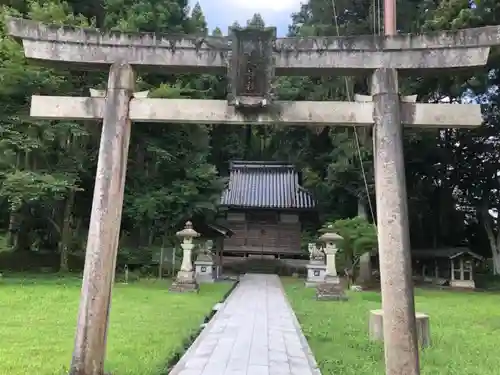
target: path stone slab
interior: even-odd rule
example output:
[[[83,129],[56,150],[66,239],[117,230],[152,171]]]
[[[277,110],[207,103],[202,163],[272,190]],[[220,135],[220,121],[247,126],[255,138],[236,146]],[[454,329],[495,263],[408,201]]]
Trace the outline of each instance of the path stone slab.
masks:
[[[286,298],[280,279],[275,275],[247,274],[240,279],[239,284],[197,339],[169,374],[170,375],[321,375],[296,318]]]

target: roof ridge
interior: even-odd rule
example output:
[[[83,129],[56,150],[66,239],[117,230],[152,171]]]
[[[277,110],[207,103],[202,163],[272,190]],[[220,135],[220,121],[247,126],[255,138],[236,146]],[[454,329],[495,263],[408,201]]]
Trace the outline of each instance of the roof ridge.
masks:
[[[230,169],[241,168],[285,168],[296,169],[295,164],[287,162],[273,161],[248,161],[240,160],[242,161],[234,160],[230,162]]]

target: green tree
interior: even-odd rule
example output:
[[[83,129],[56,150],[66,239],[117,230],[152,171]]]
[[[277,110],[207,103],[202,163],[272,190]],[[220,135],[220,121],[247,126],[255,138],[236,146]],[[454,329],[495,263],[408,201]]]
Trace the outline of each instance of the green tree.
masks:
[[[192,32],[197,33],[207,34],[208,32],[207,23],[200,4],[201,3],[197,2],[194,7],[191,13],[191,17],[190,20]]]
[[[56,74],[51,70],[28,65],[23,55],[21,46],[8,38],[2,37],[0,44],[2,59],[0,66],[0,98],[5,104],[0,114],[0,121],[3,137],[0,147],[1,154],[0,169],[0,195],[9,205],[9,244],[15,249],[21,250],[38,249],[49,243],[55,243],[61,255],[61,270],[68,270],[68,251],[72,237],[69,224],[72,217],[75,192],[81,191],[79,176],[83,161],[86,157],[85,149],[88,139],[88,132],[81,123],[37,121],[26,116],[30,94],[70,93],[78,88],[74,85],[75,79],[68,74]],[[55,0],[48,2],[30,1],[23,10],[29,18],[39,21],[76,26],[90,26],[91,22],[82,16],[72,13],[70,6],[64,1]],[[16,14],[18,9],[3,7],[2,20],[6,14]],[[45,235],[40,235],[40,229],[44,229]]]
[[[104,7],[105,11],[104,28],[126,31],[169,32],[179,33],[190,30],[191,23],[187,15],[188,5],[188,0],[143,0],[139,1],[135,0],[104,0]]]
[[[344,219],[332,221],[327,221],[320,230],[320,232],[334,232],[338,234],[343,238],[339,243],[339,248],[342,254],[344,255],[346,263],[346,268],[352,268],[356,263],[358,258],[363,254],[367,252],[372,252],[377,250],[377,231],[375,226],[362,217],[356,217],[349,219]]]
[[[255,13],[252,17],[252,18],[247,21],[247,26],[257,28],[264,28],[265,26],[265,22],[263,18],[260,13]]]

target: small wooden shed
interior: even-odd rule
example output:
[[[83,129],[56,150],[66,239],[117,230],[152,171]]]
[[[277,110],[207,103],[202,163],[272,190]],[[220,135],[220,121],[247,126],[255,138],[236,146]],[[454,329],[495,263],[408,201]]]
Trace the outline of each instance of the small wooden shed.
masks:
[[[476,263],[483,260],[481,256],[471,251],[466,247],[455,247],[453,248],[423,249],[417,250],[412,250],[413,267],[414,273],[422,278],[427,282],[434,282],[442,284],[448,281],[450,286],[460,288],[475,288],[474,275],[474,267]]]

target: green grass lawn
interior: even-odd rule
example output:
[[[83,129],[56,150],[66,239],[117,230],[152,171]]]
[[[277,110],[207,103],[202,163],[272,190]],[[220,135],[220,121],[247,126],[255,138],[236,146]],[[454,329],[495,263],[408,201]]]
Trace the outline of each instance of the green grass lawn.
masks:
[[[416,310],[430,315],[432,347],[425,349],[421,354],[421,375],[495,375],[499,373],[500,358],[497,351],[500,346],[500,295],[465,292],[416,290]],[[315,290],[303,288],[303,282],[291,279],[284,279],[284,284],[291,304],[300,322],[323,375],[384,375],[383,344],[373,343],[368,340],[368,322],[369,310],[381,307],[380,294],[373,292],[349,293],[349,302],[315,301],[314,296]]]
[[[230,288],[230,284],[222,284],[202,285],[199,294],[172,294],[167,291],[168,282],[150,281],[141,281],[127,285],[117,284],[113,290],[106,368],[114,375],[156,375],[165,370],[166,363],[174,357],[183,346],[183,341],[189,338],[198,328],[215,303],[219,302]],[[67,374],[71,359],[79,299],[81,281],[76,278],[29,278],[24,280],[4,278],[0,283],[0,375],[58,375]]]

